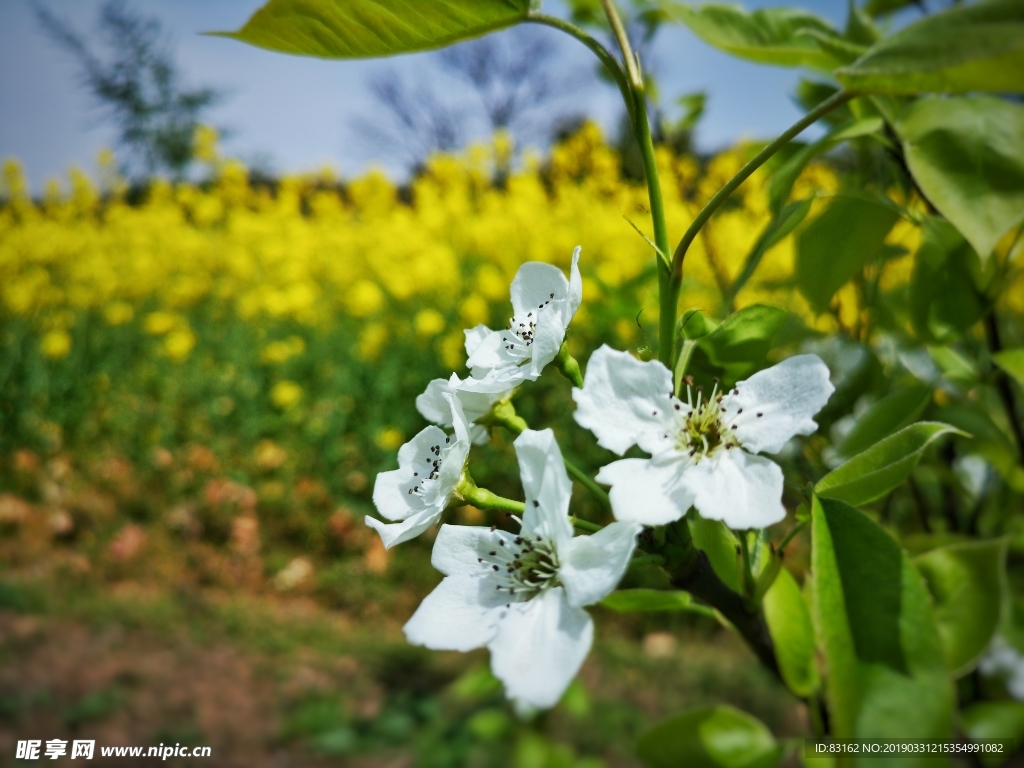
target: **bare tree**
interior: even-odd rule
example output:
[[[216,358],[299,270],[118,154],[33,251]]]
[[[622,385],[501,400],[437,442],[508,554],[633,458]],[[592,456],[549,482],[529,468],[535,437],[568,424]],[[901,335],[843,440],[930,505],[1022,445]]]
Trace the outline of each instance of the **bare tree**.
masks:
[[[185,89],[180,82],[180,75],[167,38],[159,21],[134,12],[121,0],[109,0],[101,9],[98,27],[106,52],[105,56],[98,55],[70,24],[58,18],[42,4],[33,5],[38,21],[49,36],[76,59],[81,69],[81,81],[108,113],[119,129],[119,143],[129,154],[133,168],[147,174],[162,170],[178,178],[185,173],[194,158],[193,138],[202,114],[220,98],[220,94],[211,88]]]
[[[557,75],[558,67],[553,65],[559,54],[558,46],[544,30],[518,28],[451,47],[436,54],[441,77],[404,78],[394,69],[372,76],[367,85],[380,113],[372,119],[362,116],[353,122],[360,134],[381,149],[401,154],[412,169],[418,168],[431,152],[451,150],[461,146],[473,135],[503,129],[510,131],[520,143],[549,139],[552,128],[566,117],[558,103],[573,91],[577,73],[568,69]]]

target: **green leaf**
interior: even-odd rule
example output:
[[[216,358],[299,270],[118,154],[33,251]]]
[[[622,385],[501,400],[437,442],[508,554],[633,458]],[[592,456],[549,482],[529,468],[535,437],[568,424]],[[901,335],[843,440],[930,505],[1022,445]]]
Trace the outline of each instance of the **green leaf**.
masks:
[[[530,8],[530,0],[355,0],[271,0],[253,14],[242,28],[234,32],[211,33],[283,53],[342,59],[369,58],[438,48],[513,25],[525,19]]]
[[[711,363],[723,369],[728,377],[737,380],[758,370],[766,360],[776,334],[786,318],[786,312],[778,308],[758,304],[746,307],[732,314],[712,331],[698,340],[698,345],[706,354]]]
[[[921,189],[938,211],[951,221],[983,259],[987,258],[1003,235],[1024,219],[1024,107],[989,95],[957,98],[927,98],[912,102],[902,115],[896,127],[903,142],[907,165]]]
[[[987,309],[987,303],[977,290],[972,275],[980,270],[977,253],[954,226],[948,220],[927,216],[922,220],[922,234],[909,287],[908,306],[911,321],[917,334],[927,340],[953,340],[981,319]]]
[[[970,738],[975,740],[992,739],[1012,739],[1019,745],[1024,739],[1024,703],[1013,701],[1002,701],[1000,702],[979,702],[966,707],[961,713],[965,731]],[[994,768],[1004,762],[1010,755],[980,755],[981,763],[988,768]]]
[[[836,196],[826,210],[806,227],[797,238],[797,252],[796,275],[798,287],[816,312],[822,312],[827,309],[835,293],[874,258],[899,216],[894,207],[874,198],[855,196]]]
[[[677,768],[684,765],[688,768],[769,768],[777,764],[783,750],[766,726],[754,717],[730,706],[722,705],[715,707],[694,709],[664,721],[643,735],[638,742],[638,755],[648,768]]]
[[[802,29],[798,34],[808,36],[826,53],[843,64],[851,64],[868,50],[868,46],[855,43],[832,31],[826,32],[815,29]]]
[[[914,559],[914,564],[924,578],[933,597],[935,618],[948,667],[957,678],[972,671],[987,648],[999,625],[1004,588],[1007,541],[1002,539],[991,541],[975,541],[936,548]]]
[[[915,385],[891,393],[871,406],[858,420],[853,428],[846,436],[838,447],[838,452],[844,456],[853,456],[866,450],[887,436],[916,421],[930,402],[932,395],[932,388],[924,385]]]
[[[862,505],[882,497],[902,483],[916,466],[928,445],[940,436],[950,433],[967,435],[946,423],[921,422],[907,427],[890,436],[831,471],[816,484],[814,492],[825,498],[840,500],[855,506]]]
[[[993,362],[1006,373],[1016,380],[1022,386],[1024,386],[1024,348],[1017,348],[996,353],[992,355]]]
[[[664,2],[663,6],[671,18],[681,21],[706,43],[735,56],[756,62],[789,67],[806,66],[830,72],[842,62],[820,48],[811,37],[800,33],[804,30],[816,30],[824,34],[837,34],[827,22],[801,9],[767,8],[748,13],[738,6],[719,4],[689,6],[673,2]]]
[[[630,589],[613,592],[600,602],[603,607],[620,612],[652,612],[685,611],[714,615],[713,611],[704,606],[694,604],[692,598],[689,593],[681,591],[667,591],[651,589]]]
[[[740,591],[740,582],[737,557],[738,541],[734,535],[721,521],[709,520],[692,513],[687,518],[688,527],[695,547],[706,554],[715,572],[725,585],[734,591]]]
[[[930,346],[926,348],[929,354],[942,371],[944,378],[968,390],[979,383],[979,373],[977,363],[951,346]]]
[[[942,649],[924,582],[894,540],[862,513],[842,502],[814,497],[812,508],[813,530],[811,567],[813,611],[817,636],[828,672],[826,687],[832,735],[837,738],[907,738],[946,738],[951,734],[954,690],[943,659]],[[872,765],[910,766],[931,764],[929,759],[903,756],[887,760],[880,756]]]
[[[813,626],[807,604],[799,586],[793,576],[786,568],[782,568],[765,596],[762,604],[766,621],[774,644],[777,659],[784,682],[795,695],[802,698],[808,697],[818,688],[820,681],[815,661],[816,650]]]
[[[864,10],[873,17],[876,17],[894,12],[915,2],[915,0],[868,0]]]
[[[838,70],[835,75],[842,85],[851,90],[881,93],[958,93],[980,91],[1001,93],[1024,92],[1024,5],[1018,0],[988,0],[968,5],[958,5],[948,10],[925,17],[876,44],[863,56],[850,66]]]

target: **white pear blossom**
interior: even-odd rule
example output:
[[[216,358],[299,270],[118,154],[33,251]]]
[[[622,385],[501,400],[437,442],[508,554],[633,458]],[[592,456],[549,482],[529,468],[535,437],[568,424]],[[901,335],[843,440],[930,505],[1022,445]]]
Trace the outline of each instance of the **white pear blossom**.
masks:
[[[634,443],[652,456],[648,459],[633,458],[616,461],[602,468],[596,480],[611,486],[610,497],[616,519],[658,526],[681,518],[692,504],[704,518],[721,520],[734,529],[761,528],[781,520],[786,514],[781,502],[784,478],[778,465],[757,453],[777,453],[792,436],[812,434],[818,427],[811,417],[824,406],[834,389],[829,380],[829,370],[816,355],[797,355],[736,384],[731,391],[718,392],[717,383],[709,395],[698,386],[695,397],[689,385],[685,402],[673,393],[671,372],[659,361],[641,362],[628,354],[603,346],[590,357],[583,388],[573,389],[576,422],[595,433],[600,445],[621,455]]]
[[[465,345],[472,377],[462,381],[459,386],[462,391],[481,393],[496,393],[507,392],[525,381],[538,379],[545,366],[557,356],[568,325],[582,301],[582,282],[578,267],[580,246],[573,251],[569,279],[555,266],[538,262],[528,262],[520,267],[512,283],[510,291],[514,314],[503,331],[494,331],[481,324],[465,332]]]
[[[483,646],[490,648],[493,672],[504,684],[507,694],[521,709],[546,708],[556,705],[592,647],[593,621],[583,607],[598,601],[615,589],[631,558],[641,526],[635,523],[614,522],[594,535],[574,537],[568,514],[571,485],[551,429],[540,431],[525,430],[515,442],[526,499],[519,536],[496,528],[443,525],[434,546],[431,563],[446,576],[404,627],[408,641],[433,649],[466,651]]]
[[[985,654],[979,662],[979,671],[985,676],[1004,676],[1007,691],[1015,700],[1024,701],[1024,655],[1010,645],[1002,636],[996,636]]]
[[[452,410],[445,398],[449,393],[458,397],[467,421],[471,423],[469,431],[472,442],[476,444],[486,443],[489,433],[485,426],[473,423],[488,414],[495,403],[509,397],[512,393],[511,389],[494,393],[466,391],[461,388],[462,380],[454,372],[448,380],[439,378],[431,381],[423,393],[416,398],[417,409],[425,419],[442,427],[452,428]]]
[[[437,426],[428,426],[400,448],[398,455],[399,469],[378,474],[373,493],[374,504],[383,517],[399,522],[387,524],[369,516],[365,518],[366,524],[378,531],[386,548],[414,538],[438,521],[458,486],[470,448],[470,439],[460,400],[450,393],[443,395],[449,406],[454,435],[450,436]]]

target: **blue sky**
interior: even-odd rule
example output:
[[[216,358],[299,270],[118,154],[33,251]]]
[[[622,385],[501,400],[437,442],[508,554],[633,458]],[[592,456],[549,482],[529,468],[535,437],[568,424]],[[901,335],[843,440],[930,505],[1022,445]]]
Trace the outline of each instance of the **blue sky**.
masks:
[[[368,76],[382,68],[392,68],[412,78],[429,75],[435,68],[433,54],[414,54],[384,61],[329,61],[276,54],[230,40],[199,35],[200,31],[237,29],[260,4],[260,0],[132,0],[131,7],[160,19],[175,41],[178,61],[189,85],[211,85],[226,91],[227,97],[211,114],[211,121],[233,131],[225,146],[226,153],[245,158],[260,157],[277,171],[304,171],[330,165],[349,177],[374,164],[399,175],[402,163],[367,144],[352,126],[355,117],[372,118],[372,102],[365,87]],[[41,32],[27,0],[1,0],[0,5],[0,158],[14,157],[22,162],[36,191],[48,178],[63,177],[73,164],[92,171],[99,149],[113,145],[114,133],[90,97],[78,84],[76,64]],[[709,95],[708,108],[696,138],[701,149],[715,149],[743,137],[766,137],[779,132],[801,115],[789,98],[800,72],[748,64],[713,50],[680,26],[662,30],[653,49],[653,64],[660,73],[663,93],[670,96],[704,89]],[[572,97],[572,111],[590,114],[611,128],[619,111],[616,92],[594,78],[591,54],[575,41],[562,35],[561,65],[582,71],[585,84]],[[44,0],[48,7],[83,31],[92,32],[102,0]],[[845,19],[846,0],[804,0],[798,4],[841,26]],[[549,0],[544,10],[561,15],[562,6]],[[779,3],[746,0],[748,9]]]

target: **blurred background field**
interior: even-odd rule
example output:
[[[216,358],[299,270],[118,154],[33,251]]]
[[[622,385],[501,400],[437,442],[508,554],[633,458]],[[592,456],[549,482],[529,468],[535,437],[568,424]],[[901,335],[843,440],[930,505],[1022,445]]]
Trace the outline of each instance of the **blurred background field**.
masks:
[[[551,150],[512,170],[507,136],[459,154],[437,155],[411,184],[399,188],[377,173],[344,182],[328,174],[251,183],[242,164],[218,158],[213,134],[204,132],[207,181],[129,187],[114,171],[96,180],[79,173],[33,198],[14,162],[6,165],[0,224],[0,503],[3,643],[2,752],[24,733],[89,734],[109,743],[191,741],[211,744],[220,765],[261,765],[344,757],[366,765],[629,765],[636,733],[673,709],[724,697],[791,735],[805,728],[796,702],[734,641],[702,618],[657,615],[603,623],[598,649],[562,706],[533,726],[516,723],[480,655],[435,654],[406,646],[399,627],[439,577],[429,566],[429,539],[387,552],[365,526],[375,472],[394,466],[396,448],[424,425],[413,400],[431,378],[463,370],[462,329],[479,323],[500,324],[508,314],[508,284],[521,262],[541,259],[567,268],[572,247],[583,245],[584,305],[571,328],[570,343],[581,359],[603,341],[634,350],[646,347],[654,300],[650,248],[628,221],[644,221],[645,192],[593,124],[584,124]],[[685,302],[715,312],[768,216],[762,184],[755,178],[711,228],[689,265]],[[661,150],[672,219],[678,227],[738,166],[749,149],[741,147],[706,160]],[[548,373],[522,399],[521,412],[534,425],[552,425],[579,463],[594,470],[607,456],[570,425],[571,403],[567,381]],[[789,286],[793,245],[786,240],[769,252],[736,304],[766,301],[793,309],[794,339],[809,333],[800,319],[829,328],[844,322],[841,313],[814,321]],[[515,497],[519,491],[509,439],[499,431],[473,466],[477,481]],[[808,191],[835,189],[837,176],[825,166],[811,166],[800,182]],[[480,523],[484,513],[464,506],[455,517]]]

